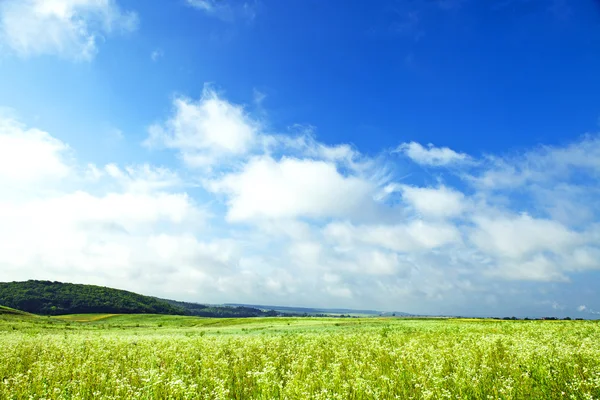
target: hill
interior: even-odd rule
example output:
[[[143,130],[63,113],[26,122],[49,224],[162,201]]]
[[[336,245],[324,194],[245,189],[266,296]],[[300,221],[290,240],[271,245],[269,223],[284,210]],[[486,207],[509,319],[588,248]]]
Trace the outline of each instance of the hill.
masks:
[[[225,306],[207,305],[163,299],[142,295],[127,291],[92,285],[30,280],[25,282],[14,282],[0,283],[0,303],[13,308],[13,314],[19,310],[31,313],[45,315],[86,314],[158,314],[181,315],[220,318],[237,318],[275,316],[279,313],[245,306]],[[2,307],[0,314],[8,314],[11,309],[7,307]]]
[[[164,299],[142,295],[127,291],[92,285],[64,283],[58,282],[29,280],[25,282],[0,282],[0,303],[10,308],[0,308],[0,314],[8,314],[11,308],[35,314],[46,315],[89,314],[156,314],[179,315],[218,318],[233,318],[287,316],[408,316],[408,314],[398,312],[394,313],[371,310],[336,309],[254,305],[240,304],[208,305]]]
[[[29,316],[32,315],[26,312],[7,307],[1,306],[0,307],[0,315],[12,315],[25,316]]]
[[[126,291],[99,286],[45,281],[30,280],[25,282],[12,282],[0,283],[0,303],[8,307],[36,314],[47,315],[98,313],[129,314],[133,313],[154,314],[167,314],[182,315],[186,313],[184,308],[173,305],[163,300]]]
[[[270,309],[261,309],[250,306],[238,305],[206,305],[195,303],[185,302],[170,300],[163,300],[174,306],[184,308],[186,315],[205,317],[222,318],[234,318],[257,317],[261,317],[278,316],[277,312]]]

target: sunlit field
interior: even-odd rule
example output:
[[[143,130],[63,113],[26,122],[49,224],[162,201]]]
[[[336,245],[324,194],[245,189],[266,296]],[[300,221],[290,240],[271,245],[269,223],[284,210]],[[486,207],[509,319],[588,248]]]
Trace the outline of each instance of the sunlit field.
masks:
[[[180,399],[521,399],[600,399],[600,325],[593,321],[508,321],[388,319],[281,318],[233,319],[208,319],[172,316],[75,315],[55,318],[28,316],[0,315],[0,399],[89,399],[93,398]]]

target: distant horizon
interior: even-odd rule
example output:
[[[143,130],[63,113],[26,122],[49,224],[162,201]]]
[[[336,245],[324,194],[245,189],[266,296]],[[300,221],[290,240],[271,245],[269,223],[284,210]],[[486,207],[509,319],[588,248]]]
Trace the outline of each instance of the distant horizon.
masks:
[[[284,309],[307,310],[312,310],[316,313],[317,312],[342,314],[346,313],[363,314],[367,313],[390,314],[402,314],[393,316],[400,317],[409,317],[454,318],[499,319],[510,318],[515,317],[519,319],[532,318],[532,319],[553,318],[563,319],[567,317],[574,319],[593,320],[600,320],[600,315],[586,316],[581,315],[549,313],[548,315],[527,315],[517,314],[511,315],[477,314],[463,314],[455,313],[439,314],[433,313],[423,314],[402,310],[357,309],[352,308],[340,307],[307,306],[297,305],[273,304],[261,304],[228,302],[216,303],[204,302],[200,300],[182,300],[175,298],[163,298],[147,294],[143,292],[133,292],[133,293],[165,300],[211,306],[225,306],[234,307],[241,306],[252,307],[267,310],[280,310]],[[9,281],[13,282],[40,281],[85,285],[80,283],[74,282],[53,281],[41,279],[30,279],[23,281]],[[110,286],[101,286],[112,289],[125,290]],[[9,283],[5,281],[0,281],[0,283]]]
[[[600,23],[599,1],[525,0],[397,0],[337,2],[196,0],[166,2],[71,0],[2,0],[0,6],[0,272],[5,280],[45,279],[109,286],[160,297],[210,303],[293,304],[310,307],[387,310],[394,309],[421,315],[565,316],[591,318],[600,317]]]

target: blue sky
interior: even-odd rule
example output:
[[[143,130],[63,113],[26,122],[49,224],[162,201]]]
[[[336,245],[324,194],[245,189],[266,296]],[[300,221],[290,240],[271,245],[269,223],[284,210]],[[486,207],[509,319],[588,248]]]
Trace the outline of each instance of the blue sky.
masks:
[[[600,101],[600,3],[591,0],[573,3],[560,0],[464,0],[328,1],[273,1],[183,0],[160,2],[122,0],[0,0],[0,184],[0,225],[0,268],[7,279],[51,279],[109,285],[172,298],[204,302],[275,303],[285,305],[369,308],[423,313],[595,316],[600,304],[596,289],[600,275],[600,185]]]

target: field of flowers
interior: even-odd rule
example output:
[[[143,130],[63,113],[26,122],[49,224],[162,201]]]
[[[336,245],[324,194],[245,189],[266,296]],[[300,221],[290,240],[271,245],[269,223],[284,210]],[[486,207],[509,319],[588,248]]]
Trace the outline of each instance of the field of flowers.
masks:
[[[0,399],[86,399],[97,398],[122,399],[475,399],[600,399],[600,323],[593,321],[487,321],[465,320],[351,319],[274,318],[235,320],[215,320],[184,317],[134,316],[75,316],[66,318],[0,319]]]

